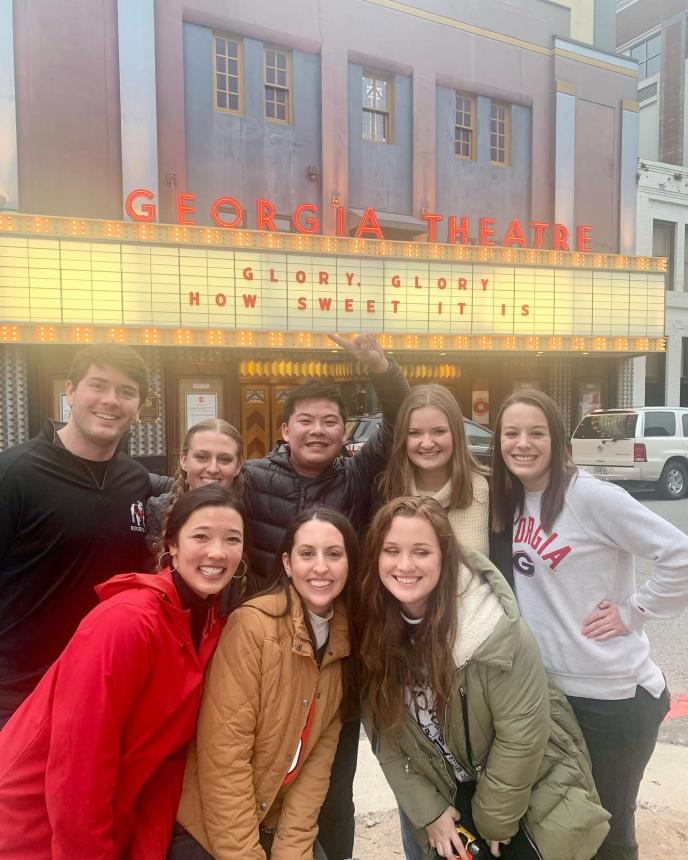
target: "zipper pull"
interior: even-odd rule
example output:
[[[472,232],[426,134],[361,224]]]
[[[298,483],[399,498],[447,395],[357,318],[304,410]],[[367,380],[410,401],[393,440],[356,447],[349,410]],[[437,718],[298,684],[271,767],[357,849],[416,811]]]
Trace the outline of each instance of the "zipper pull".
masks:
[[[409,773],[409,769],[410,757],[407,756],[404,766],[405,773],[407,774]]]

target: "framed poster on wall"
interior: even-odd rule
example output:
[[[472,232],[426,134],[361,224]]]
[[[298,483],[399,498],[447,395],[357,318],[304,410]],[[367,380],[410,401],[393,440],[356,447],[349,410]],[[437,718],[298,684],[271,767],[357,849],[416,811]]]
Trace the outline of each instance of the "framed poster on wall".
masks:
[[[602,387],[599,381],[593,382],[583,382],[579,383],[579,421],[591,411],[602,408]]]
[[[208,391],[198,392],[194,391],[185,393],[185,429],[187,430],[194,425],[201,421],[218,417],[218,398],[215,392]]]
[[[477,423],[486,425],[489,424],[490,414],[489,391],[485,390],[474,390],[472,393],[472,420]]]

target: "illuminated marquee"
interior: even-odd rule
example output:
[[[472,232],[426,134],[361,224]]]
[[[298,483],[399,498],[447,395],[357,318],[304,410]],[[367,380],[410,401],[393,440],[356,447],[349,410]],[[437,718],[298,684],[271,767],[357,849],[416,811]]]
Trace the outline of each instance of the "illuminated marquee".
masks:
[[[326,255],[20,237],[0,236],[0,319],[16,323],[46,323],[227,330],[342,332],[366,331],[392,334],[620,336],[662,337],[664,321],[664,275],[660,272],[608,271],[580,268],[418,261],[383,258]]]

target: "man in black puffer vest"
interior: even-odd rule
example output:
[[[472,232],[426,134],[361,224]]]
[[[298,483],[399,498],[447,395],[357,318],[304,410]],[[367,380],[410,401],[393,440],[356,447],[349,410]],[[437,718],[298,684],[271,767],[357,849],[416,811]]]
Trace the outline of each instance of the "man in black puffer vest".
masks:
[[[249,550],[254,571],[267,578],[274,568],[275,556],[287,527],[301,510],[316,505],[324,505],[346,515],[359,536],[364,533],[370,517],[375,478],[386,466],[391,446],[394,424],[400,406],[410,389],[396,362],[387,358],[373,335],[359,335],[351,341],[335,336],[334,340],[365,365],[381,405],[383,420],[378,432],[353,458],[342,455],[346,416],[343,399],[335,387],[325,380],[310,380],[291,392],[285,403],[282,430],[283,440],[267,457],[247,461],[245,469],[245,502],[251,527]],[[355,774],[359,732],[358,721],[344,724],[332,770],[330,787],[319,817],[319,842],[329,860],[346,860],[352,856],[354,833],[353,779]]]

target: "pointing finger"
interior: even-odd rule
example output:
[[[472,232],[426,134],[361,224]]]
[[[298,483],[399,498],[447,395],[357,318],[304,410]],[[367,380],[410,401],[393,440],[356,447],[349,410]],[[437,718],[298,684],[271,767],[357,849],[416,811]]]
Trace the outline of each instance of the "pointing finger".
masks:
[[[331,333],[327,335],[332,341],[345,348],[350,348],[353,342],[346,338],[342,337],[335,333]]]

